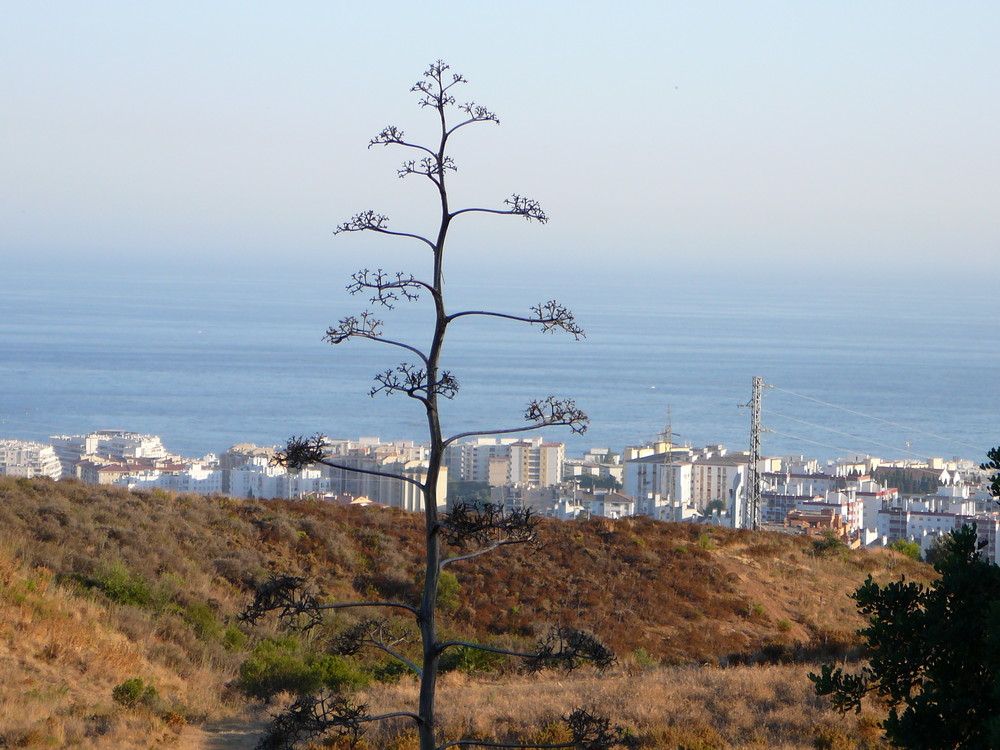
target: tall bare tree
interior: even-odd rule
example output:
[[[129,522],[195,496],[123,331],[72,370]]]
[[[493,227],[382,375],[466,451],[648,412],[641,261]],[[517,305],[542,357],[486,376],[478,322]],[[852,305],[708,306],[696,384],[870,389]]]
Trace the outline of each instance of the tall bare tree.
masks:
[[[429,145],[412,142],[395,125],[384,128],[368,145],[400,148],[412,155],[398,169],[399,176],[426,179],[439,197],[440,215],[436,233],[428,236],[390,228],[388,217],[367,209],[338,226],[336,233],[371,232],[423,244],[429,252],[429,276],[364,268],[352,276],[348,292],[369,296],[372,309],[342,319],[325,334],[332,345],[359,338],[404,351],[410,359],[377,375],[370,394],[402,394],[420,404],[426,416],[429,444],[426,474],[422,479],[347,466],[328,455],[325,436],[291,439],[278,460],[291,470],[319,463],[340,470],[387,477],[416,486],[422,496],[425,521],[425,569],[419,606],[398,601],[371,601],[322,604],[299,577],[277,577],[258,587],[254,601],[244,615],[250,623],[275,610],[282,619],[308,626],[318,622],[324,610],[351,608],[383,609],[413,617],[420,634],[420,654],[408,657],[390,618],[363,619],[337,640],[339,653],[353,653],[363,647],[376,647],[398,659],[419,677],[420,689],[417,709],[376,716],[342,696],[320,695],[302,697],[274,723],[260,747],[291,748],[304,741],[335,732],[356,739],[366,723],[393,717],[409,717],[416,725],[422,750],[442,750],[453,746],[609,748],[627,737],[622,729],[581,709],[565,717],[573,741],[552,745],[507,744],[442,737],[436,720],[435,693],[441,655],[451,648],[476,648],[520,658],[528,671],[556,665],[572,669],[585,660],[603,668],[613,662],[613,655],[592,635],[566,627],[554,629],[532,652],[516,652],[464,641],[440,641],[435,610],[441,574],[445,567],[512,544],[536,540],[537,520],[527,511],[508,512],[499,506],[459,504],[448,513],[440,513],[439,480],[447,446],[469,437],[518,433],[562,425],[579,434],[586,430],[587,418],[572,400],[549,396],[527,403],[523,425],[444,435],[439,404],[459,393],[458,380],[441,366],[446,336],[452,325],[484,316],[535,325],[545,332],[563,331],[578,339],[584,335],[571,311],[556,301],[539,302],[524,315],[476,309],[451,312],[446,304],[444,276],[446,242],[453,222],[478,214],[513,216],[545,224],[547,217],[538,202],[516,193],[496,208],[452,207],[446,178],[457,166],[447,150],[453,136],[466,127],[500,122],[495,112],[473,102],[459,103],[454,92],[467,81],[437,60],[411,89],[418,97],[420,106],[433,114],[439,128],[437,142]],[[428,341],[421,345],[389,337],[374,309],[388,310],[424,298],[434,307],[434,322]]]

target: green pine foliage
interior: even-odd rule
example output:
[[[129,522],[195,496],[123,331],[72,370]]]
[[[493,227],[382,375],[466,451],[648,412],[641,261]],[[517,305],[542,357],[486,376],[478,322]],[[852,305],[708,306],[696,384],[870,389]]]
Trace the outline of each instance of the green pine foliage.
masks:
[[[934,565],[941,578],[927,586],[904,580],[879,585],[870,577],[853,595],[860,613],[868,618],[868,626],[860,631],[871,652],[870,664],[854,675],[832,665],[824,665],[820,673],[810,675],[818,695],[829,695],[839,711],[860,711],[863,697],[873,693],[890,707],[887,718],[881,723],[886,739],[897,746],[917,750],[938,750],[945,748],[984,750],[1000,747],[1000,634],[996,626],[1000,612],[1000,568],[983,557],[975,526],[966,526],[945,538],[943,557]]]

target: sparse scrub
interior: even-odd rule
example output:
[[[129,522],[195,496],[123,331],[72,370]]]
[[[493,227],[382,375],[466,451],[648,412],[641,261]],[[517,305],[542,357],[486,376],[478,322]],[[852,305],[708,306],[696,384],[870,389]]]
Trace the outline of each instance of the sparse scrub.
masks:
[[[840,750],[873,750],[886,747],[871,732],[874,714],[867,705],[861,715],[844,720],[816,699],[806,678],[807,666],[790,665],[721,669],[709,667],[658,668],[646,671],[598,675],[588,672],[567,679],[563,676],[505,677],[498,679],[473,678],[459,673],[450,673],[441,679],[442,720],[451,731],[503,740],[519,736],[556,741],[563,729],[559,719],[573,702],[583,702],[599,712],[613,715],[627,727],[639,748],[713,748],[717,750],[810,750],[819,737],[842,739],[837,728],[849,744],[832,746]],[[395,685],[374,686],[360,695],[375,712],[413,698],[417,686],[407,679]],[[368,738],[369,747],[395,747],[401,736],[401,728],[386,726],[374,730]]]
[[[17,722],[0,722],[0,735],[11,747],[25,735],[51,739],[49,746],[109,748],[150,746],[155,733],[166,731],[164,721],[115,710],[112,687],[138,675],[156,686],[166,704],[192,722],[236,711],[240,699],[224,689],[245,659],[246,635],[231,623],[245,596],[237,586],[247,575],[264,574],[264,551],[253,518],[285,516],[295,530],[329,529],[338,549],[319,544],[307,558],[298,557],[297,546],[267,548],[267,556],[316,581],[326,597],[358,597],[352,583],[361,571],[352,561],[373,560],[365,546],[374,537],[381,547],[373,562],[379,567],[401,566],[410,582],[418,569],[411,542],[421,533],[421,518],[407,514],[318,503],[243,503],[226,498],[154,497],[69,482],[33,481],[31,493],[12,480],[0,477],[0,664],[4,664],[0,703]],[[809,539],[712,528],[715,550],[705,551],[696,543],[704,527],[636,519],[612,528],[591,522],[541,523],[539,549],[511,551],[501,566],[473,559],[454,569],[459,589],[457,609],[439,615],[448,633],[472,634],[487,644],[499,642],[490,630],[515,628],[522,634],[503,643],[518,648],[534,643],[540,623],[560,622],[603,633],[637,679],[661,672],[655,664],[737,664],[751,660],[768,643],[779,643],[786,658],[815,671],[817,660],[856,660],[861,648],[855,632],[863,623],[848,596],[870,571],[876,580],[931,580],[930,567],[887,552],[850,552],[846,558],[813,556]],[[69,575],[93,577],[116,561],[144,578],[154,595],[168,600],[160,610],[117,604],[70,584]],[[674,748],[699,736],[679,713],[652,706],[649,727],[662,717],[664,736],[677,741],[655,744],[652,729],[640,733],[648,747]],[[219,638],[202,639],[187,612],[193,604],[208,607],[223,631]],[[40,508],[45,508],[61,530],[59,538],[42,542],[29,531]],[[409,679],[386,660],[366,662],[362,673],[408,685]],[[133,524],[138,532],[113,542],[94,519],[98,514],[116,524]],[[748,601],[763,606],[772,621],[754,621],[746,617]],[[631,660],[640,648],[655,662],[654,668],[638,670]],[[801,742],[774,745],[810,749],[815,734],[798,733]],[[673,555],[677,543],[703,551],[704,557]],[[704,709],[671,692],[700,722]],[[572,700],[553,710],[547,723],[557,723]],[[220,574],[218,560],[232,560],[232,577]],[[749,547],[772,549],[772,556],[746,554]],[[788,666],[785,679],[793,685],[797,667]],[[798,699],[780,698],[790,714]],[[456,670],[448,675],[449,686],[465,674]],[[566,690],[572,690],[577,677],[562,678]],[[635,537],[643,539],[642,555],[635,555]],[[606,712],[625,724],[629,714]],[[716,669],[695,672],[715,680]],[[467,685],[483,685],[481,673]],[[735,677],[743,667],[724,670]],[[496,680],[509,680],[501,669]]]

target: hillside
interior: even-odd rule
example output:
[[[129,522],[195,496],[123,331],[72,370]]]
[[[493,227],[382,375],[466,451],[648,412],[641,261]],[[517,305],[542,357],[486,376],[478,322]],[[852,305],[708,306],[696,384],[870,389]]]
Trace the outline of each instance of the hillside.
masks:
[[[404,597],[420,574],[419,552],[422,518],[398,511],[300,503],[247,501],[99,488],[72,482],[0,480],[0,747],[65,746],[94,747],[175,746],[191,725],[237,716],[247,700],[233,682],[259,640],[276,635],[270,624],[249,629],[234,618],[250,597],[248,585],[273,573],[303,575],[323,599]],[[630,519],[542,523],[540,545],[512,548],[451,566],[457,580],[442,601],[445,631],[481,641],[531,643],[553,623],[593,630],[616,651],[627,673],[659,665],[721,665],[804,662],[853,652],[859,620],[847,596],[870,572],[877,578],[928,578],[929,569],[892,553],[840,552],[817,554],[809,540],[796,537]],[[156,690],[130,709],[115,688],[131,680]],[[323,639],[320,631],[295,647],[309,651]],[[389,673],[372,660],[364,680]]]

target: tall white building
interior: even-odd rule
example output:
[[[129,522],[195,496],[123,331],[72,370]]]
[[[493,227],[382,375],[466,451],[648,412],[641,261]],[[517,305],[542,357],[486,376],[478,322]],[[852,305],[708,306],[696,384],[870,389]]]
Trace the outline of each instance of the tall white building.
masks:
[[[50,439],[61,464],[63,476],[74,476],[74,466],[85,456],[91,455],[120,460],[141,458],[160,459],[167,457],[167,452],[158,436],[143,434],[120,430],[101,430],[85,435],[52,435]]]
[[[729,453],[723,445],[710,445],[699,448],[674,445],[661,441],[653,445],[626,448],[624,468],[623,493],[636,499],[636,513],[664,520],[678,520],[705,513],[709,504],[721,503],[731,518],[740,518],[739,510],[743,504],[750,457],[746,452]]]
[[[48,477],[57,480],[61,475],[61,464],[52,446],[36,442],[5,439],[0,441],[0,475],[31,478],[38,477]]]
[[[523,484],[533,486],[552,486],[561,483],[565,456],[565,444],[557,442],[546,442],[540,437],[512,439],[480,437],[450,445],[446,450],[445,463],[453,480],[464,481],[486,482],[493,486],[509,484]]]
[[[329,491],[334,494],[367,498],[376,503],[412,511],[421,511],[424,507],[423,493],[413,482],[425,483],[427,476],[427,447],[411,441],[382,442],[377,438],[363,438],[357,441],[337,440],[329,445],[327,456],[333,462],[345,468],[321,467],[322,474],[329,480]],[[436,489],[440,508],[446,505],[448,472],[447,466],[442,466]]]

